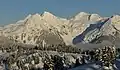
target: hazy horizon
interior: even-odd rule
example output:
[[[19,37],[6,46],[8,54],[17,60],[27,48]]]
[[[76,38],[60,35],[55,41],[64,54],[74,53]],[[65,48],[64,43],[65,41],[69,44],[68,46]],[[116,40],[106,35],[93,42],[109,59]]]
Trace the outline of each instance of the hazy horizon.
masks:
[[[86,1],[88,0],[70,0],[72,1],[68,0],[30,0],[32,1],[28,0],[9,0],[11,1],[7,0],[3,0],[1,1],[0,2],[0,19],[1,17],[0,21],[0,25],[4,25],[14,23],[19,20],[23,19],[30,14],[41,13],[45,11],[51,12],[52,13],[56,15],[56,16],[63,17],[67,18],[68,17],[75,15],[76,13],[83,12],[90,13],[94,13],[98,14],[102,16],[110,16],[116,14],[118,14],[120,11],[119,7],[120,5],[120,1],[116,1],[112,0],[111,1],[103,0],[100,1],[96,0]]]

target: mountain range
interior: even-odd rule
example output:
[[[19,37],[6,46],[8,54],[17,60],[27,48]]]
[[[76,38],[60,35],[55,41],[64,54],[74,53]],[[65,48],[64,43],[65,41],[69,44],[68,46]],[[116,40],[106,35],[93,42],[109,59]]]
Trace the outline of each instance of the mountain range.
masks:
[[[4,27],[0,27],[0,36],[3,37],[3,36],[18,43],[29,44],[35,45],[44,44],[61,44],[65,43],[67,45],[73,45],[72,42],[73,38],[74,38],[78,35],[82,33],[90,24],[101,19],[105,18],[107,17],[101,17],[100,15],[96,14],[91,14],[83,12],[81,12],[70,18],[69,19],[65,18],[61,18],[56,16],[49,12],[47,12],[45,11],[44,13],[40,14],[37,13],[32,15],[31,14],[29,15],[24,19],[17,22],[13,24],[5,25]],[[107,34],[107,37],[106,35],[102,36],[102,37],[96,41],[99,41],[106,38],[108,40],[109,37],[109,41],[113,41],[110,36],[114,36],[114,37],[116,40],[116,42],[119,42],[120,22],[120,16],[118,15],[113,15],[112,19],[111,20],[112,24],[107,28],[105,26],[104,33],[105,34]],[[111,35],[112,34],[114,35]]]

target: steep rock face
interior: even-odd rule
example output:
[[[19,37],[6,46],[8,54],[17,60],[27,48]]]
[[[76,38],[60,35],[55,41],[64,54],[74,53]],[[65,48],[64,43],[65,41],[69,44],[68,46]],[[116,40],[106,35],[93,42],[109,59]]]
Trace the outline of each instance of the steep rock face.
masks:
[[[120,23],[119,19],[120,21],[120,16],[116,15],[112,17],[114,18],[111,19],[111,24],[107,25],[106,24],[103,28],[103,33],[102,31],[103,35],[95,41],[99,42],[97,43],[104,41],[105,40],[111,42],[111,44],[118,45],[118,41],[119,43],[120,41],[120,34],[119,27]],[[118,47],[120,46],[116,46]]]
[[[120,43],[120,32],[116,25],[114,24],[119,24],[119,22],[115,23],[114,22],[118,20],[120,19],[118,19],[113,21],[113,20],[115,17],[115,15],[112,19],[111,17],[112,23],[109,22],[104,24],[102,27],[101,29],[100,27],[101,30],[97,32],[98,31],[94,29],[96,28],[91,27],[95,30],[89,30],[91,31],[86,34],[84,39],[83,40],[86,38],[90,38],[87,40],[90,40],[92,36],[92,38],[93,38],[91,42],[87,42],[86,44],[81,44],[81,42],[79,42],[75,45],[78,47],[81,46],[81,48],[86,49],[87,48],[88,50],[88,47],[93,48],[97,47],[96,48],[100,47],[101,48],[100,46],[105,45],[116,45],[114,46],[119,47],[120,46],[119,41]],[[94,36],[100,32],[102,34],[100,36],[95,38],[95,40],[93,36]],[[78,38],[80,41],[81,36],[79,34],[80,37]]]
[[[69,23],[71,27],[72,31],[72,38],[73,38],[77,35],[83,32],[90,24],[91,23],[92,23],[102,18],[103,17],[98,16],[100,15],[94,14],[90,14],[83,12],[78,13],[75,17],[74,17],[69,20]]]

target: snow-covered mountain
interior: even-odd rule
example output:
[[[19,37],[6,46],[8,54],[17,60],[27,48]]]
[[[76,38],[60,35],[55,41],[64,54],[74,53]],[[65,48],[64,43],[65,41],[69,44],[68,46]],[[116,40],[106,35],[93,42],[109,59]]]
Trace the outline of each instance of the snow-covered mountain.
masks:
[[[31,44],[36,45],[40,43],[53,44],[65,43],[67,45],[72,44],[72,39],[76,36],[84,31],[90,24],[91,23],[98,20],[102,19],[104,17],[102,17],[97,14],[91,14],[83,12],[78,13],[78,14],[73,17],[69,19],[64,18],[60,18],[56,16],[49,12],[46,12],[46,10],[43,14],[39,14],[37,13],[32,15],[28,15],[24,20],[21,20],[17,22],[14,24],[10,24],[0,28],[0,33],[1,37],[2,35],[9,38],[9,39],[16,40],[14,41],[27,44]],[[119,15],[115,15],[112,19],[112,25],[114,25],[114,26],[118,31],[120,30],[119,25],[120,27],[120,17]]]

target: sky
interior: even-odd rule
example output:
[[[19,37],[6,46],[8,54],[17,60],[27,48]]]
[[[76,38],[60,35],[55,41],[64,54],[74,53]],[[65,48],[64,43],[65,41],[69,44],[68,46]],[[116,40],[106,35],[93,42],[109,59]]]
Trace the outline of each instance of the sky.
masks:
[[[95,13],[96,13],[102,16],[111,16],[111,15],[120,13],[120,0],[0,0],[0,25],[4,25],[12,23],[14,23],[19,20],[23,19],[29,15],[29,14],[42,13],[45,11],[48,11],[52,13],[57,16],[62,17],[67,17],[65,18],[73,16],[78,13],[80,12]]]

